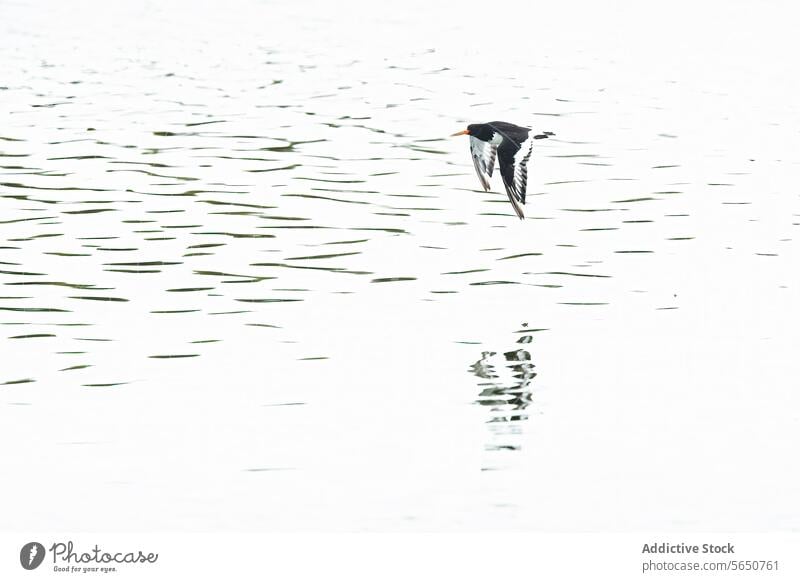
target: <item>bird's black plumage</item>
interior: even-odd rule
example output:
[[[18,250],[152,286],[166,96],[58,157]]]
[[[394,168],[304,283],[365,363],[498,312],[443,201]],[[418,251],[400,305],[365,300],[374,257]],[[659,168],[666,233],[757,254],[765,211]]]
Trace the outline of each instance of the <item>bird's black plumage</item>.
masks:
[[[503,121],[493,121],[488,123],[478,124],[470,124],[466,130],[459,133],[470,135],[470,147],[476,171],[484,189],[489,190],[489,178],[493,173],[495,158],[498,162],[501,176],[511,204],[520,219],[525,218],[520,204],[525,204],[527,180],[527,164],[532,152],[532,141],[549,137],[553,133],[549,132],[530,136],[531,129]]]

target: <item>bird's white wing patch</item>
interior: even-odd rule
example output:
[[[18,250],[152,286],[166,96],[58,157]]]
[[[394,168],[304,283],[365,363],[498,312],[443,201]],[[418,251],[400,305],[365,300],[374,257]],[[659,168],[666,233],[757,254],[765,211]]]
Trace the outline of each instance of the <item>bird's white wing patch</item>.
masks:
[[[482,185],[487,192],[490,188],[489,177],[491,177],[493,172],[497,151],[497,146],[491,143],[482,141],[470,135],[470,148],[473,161],[477,174]]]
[[[524,205],[526,196],[527,174],[527,165],[532,153],[533,141],[529,138],[522,143],[520,149],[514,154],[514,187]]]

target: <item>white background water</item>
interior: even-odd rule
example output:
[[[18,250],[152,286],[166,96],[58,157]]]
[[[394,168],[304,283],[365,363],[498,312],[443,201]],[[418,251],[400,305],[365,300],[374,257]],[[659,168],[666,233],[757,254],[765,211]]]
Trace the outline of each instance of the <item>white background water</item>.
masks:
[[[790,3],[709,2],[655,7],[623,3],[378,4],[238,1],[225,2],[0,3],[0,433],[4,463],[2,522],[6,530],[398,530],[459,529],[602,530],[798,530],[796,441],[800,434],[797,351],[799,328],[798,78],[790,64],[798,48]],[[464,139],[444,137],[472,122],[502,119],[557,134],[537,143],[529,170],[527,221],[516,220],[496,175],[491,194],[480,190]]]

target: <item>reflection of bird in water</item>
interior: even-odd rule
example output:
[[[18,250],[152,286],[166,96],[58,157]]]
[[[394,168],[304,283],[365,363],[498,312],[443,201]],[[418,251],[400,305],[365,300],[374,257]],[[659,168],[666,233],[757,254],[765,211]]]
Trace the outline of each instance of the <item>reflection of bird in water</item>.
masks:
[[[515,212],[520,219],[524,219],[522,207],[526,202],[527,164],[532,152],[533,139],[543,139],[553,135],[550,131],[535,135],[530,135],[530,128],[522,127],[508,122],[494,121],[483,124],[469,124],[467,129],[452,135],[469,135],[471,154],[477,174],[484,190],[488,191],[490,187],[489,180],[493,173],[496,158],[499,164],[500,174],[509,199]]]
[[[529,386],[536,374],[529,350],[521,348],[501,353],[484,351],[479,360],[470,366],[470,372],[485,381],[479,382],[481,391],[476,401],[480,405],[488,407],[491,413],[488,423],[492,424],[492,432],[504,442],[500,444],[491,444],[486,447],[492,450],[518,450],[520,446],[506,442],[510,435],[520,434],[519,424],[529,418],[524,411],[532,402],[532,393]],[[526,344],[531,342],[532,336],[524,335],[516,343]]]

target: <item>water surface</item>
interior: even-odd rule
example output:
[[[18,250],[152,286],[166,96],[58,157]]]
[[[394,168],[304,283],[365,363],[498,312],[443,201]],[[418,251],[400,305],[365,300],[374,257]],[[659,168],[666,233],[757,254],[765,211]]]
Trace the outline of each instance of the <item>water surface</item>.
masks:
[[[323,3],[120,3],[37,4],[25,0],[2,5],[0,70],[0,345],[0,441],[6,445],[6,500],[37,496],[39,508],[3,504],[6,528],[123,529],[797,529],[800,519],[796,502],[797,468],[788,460],[797,437],[798,233],[797,81],[779,65],[795,42],[779,11],[674,12],[657,23],[633,4],[623,13],[588,6],[536,7],[537,25],[518,50],[475,40],[473,9],[419,6],[395,13],[360,5],[358,21]],[[517,221],[496,176],[491,193],[481,191],[465,140],[444,137],[472,122],[505,119],[557,134],[537,143],[530,168],[527,221]]]

